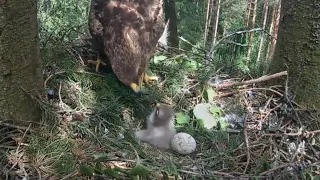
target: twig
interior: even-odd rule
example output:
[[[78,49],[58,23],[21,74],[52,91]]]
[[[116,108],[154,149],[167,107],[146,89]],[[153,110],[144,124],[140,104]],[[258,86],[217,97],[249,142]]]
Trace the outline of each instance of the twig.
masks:
[[[189,174],[201,176],[208,177],[212,177],[213,175],[216,176],[232,178],[262,178],[266,176],[260,176],[248,175],[235,173],[235,175],[230,174],[232,173],[228,173],[216,171],[209,172],[212,174],[200,174],[195,172],[189,171],[178,169],[179,172]]]
[[[247,169],[249,165],[251,157],[250,159],[250,148],[247,132],[247,119],[248,115],[247,114],[244,122],[245,127],[244,130],[244,136],[246,148],[246,152],[247,158],[246,165],[243,173],[246,174]]]
[[[20,156],[19,151],[21,145],[21,141],[19,144],[18,142],[18,145],[16,149],[15,156],[16,158],[17,156],[17,160],[16,161],[11,167],[7,172],[6,170],[6,180],[8,179],[8,174],[19,162],[17,161],[21,159],[23,155],[21,154]],[[22,142],[24,138],[25,138],[26,134],[29,130],[31,126],[31,122],[28,127],[25,131],[21,139]],[[24,168],[22,167],[20,167],[25,174],[27,174]]]
[[[266,171],[259,174],[260,175],[262,176],[270,173],[277,170],[290,166],[294,166],[296,164],[294,163],[289,163],[281,165],[280,165],[276,167],[270,169]]]
[[[190,42],[184,38],[180,36],[179,35],[179,39],[185,42],[195,48],[205,53],[206,53],[208,52],[204,49],[200,48],[195,45],[194,45]]]
[[[300,127],[302,127],[302,124],[298,114],[296,110],[295,112],[295,110],[291,102],[291,101],[288,96],[288,88],[289,76],[287,76],[285,84],[285,97],[290,106],[293,110],[297,119],[299,123]],[[288,66],[286,64],[286,66],[288,70]]]
[[[223,37],[218,41],[216,42],[218,43],[214,44],[213,48],[214,46],[214,48],[226,39],[237,34],[249,33],[251,32],[260,31],[264,31],[270,36],[271,36],[265,29],[261,28],[254,28],[254,29],[239,31],[232,33]]]
[[[131,146],[135,153],[137,158],[138,162],[140,162],[140,158],[136,150],[131,143],[127,142],[124,142],[127,144]]]
[[[75,176],[79,174],[78,172],[73,172],[67,175],[60,180],[63,180],[68,179]]]
[[[209,81],[208,82],[209,85],[214,87],[218,90],[224,88],[230,87],[233,86],[238,86],[251,84],[258,83],[270,80],[276,78],[286,75],[287,75],[287,71],[284,71],[282,72],[270,75],[267,75],[260,77],[259,78],[246,81],[240,82],[229,82],[224,84],[218,85],[216,85],[212,83]]]
[[[71,47],[69,47],[71,48],[66,50],[70,53],[70,54],[75,56],[75,54],[71,51],[74,51],[78,57],[78,58],[80,61],[81,65],[85,65],[84,62],[83,58],[81,56],[78,51]]]
[[[41,180],[42,178],[40,170],[34,165],[31,164],[31,166],[35,169],[38,174],[38,179]]]
[[[57,75],[62,74],[67,72],[65,71],[60,71],[58,72],[57,72],[48,76],[44,82],[43,87],[44,85],[45,90],[47,86],[47,82],[55,75]]]
[[[53,74],[52,74],[46,78],[45,82],[44,80],[44,85],[43,85],[45,89],[47,87],[47,83],[53,76],[58,75],[65,73],[67,72],[65,71],[60,71],[58,72],[57,72]],[[79,71],[74,71],[74,73],[83,73],[91,75],[97,75],[95,76],[106,77],[100,74],[94,73],[93,73],[81,70],[77,70]]]
[[[26,134],[29,130],[31,127],[31,122],[28,127],[25,131],[21,139],[21,141],[25,138]],[[16,153],[18,153],[21,143],[19,143],[17,148]]]
[[[31,131],[29,132],[33,132],[35,131],[30,129],[28,130],[28,128],[26,127],[24,127],[12,124],[3,122],[4,121],[0,121],[0,125],[6,126],[6,127],[18,129],[23,130],[27,131],[26,130]]]
[[[62,101],[61,92],[62,86],[61,81],[60,81],[58,93],[59,99],[59,104],[62,105],[65,103]]]

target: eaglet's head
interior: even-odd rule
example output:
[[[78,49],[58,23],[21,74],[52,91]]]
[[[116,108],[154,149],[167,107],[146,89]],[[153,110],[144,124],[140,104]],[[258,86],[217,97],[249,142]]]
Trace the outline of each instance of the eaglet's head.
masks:
[[[157,104],[154,111],[154,116],[153,125],[156,126],[163,126],[169,124],[171,120],[172,121],[174,117],[174,113],[173,109],[169,106],[164,104],[161,104],[157,103]]]

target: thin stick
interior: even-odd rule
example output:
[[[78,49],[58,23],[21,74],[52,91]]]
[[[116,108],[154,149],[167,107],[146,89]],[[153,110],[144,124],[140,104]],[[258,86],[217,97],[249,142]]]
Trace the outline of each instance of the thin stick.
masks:
[[[275,73],[277,74],[267,75],[263,76],[256,79],[248,80],[249,81],[237,82],[229,82],[224,84],[218,85],[216,85],[212,83],[209,81],[208,83],[209,85],[214,87],[218,90],[224,88],[234,86],[238,86],[251,84],[258,83],[270,80],[276,78],[286,75],[287,75],[287,71],[282,71],[284,72]]]
[[[6,126],[6,127],[18,129],[27,131],[27,130],[31,132],[34,132],[34,130],[29,129],[26,127],[24,127],[12,124],[8,123],[4,123],[3,121],[0,121],[0,125]]]
[[[245,124],[244,132],[244,136],[246,148],[246,152],[247,158],[246,165],[243,173],[246,174],[247,169],[249,165],[251,157],[250,156],[250,147],[248,138],[247,129],[247,122],[248,114],[245,119],[244,125]]]
[[[67,72],[65,71],[60,71],[58,72],[57,72],[48,76],[44,82],[44,85],[43,85],[45,89],[47,86],[47,82],[55,75],[57,75],[62,74]]]
[[[296,164],[292,163],[288,163],[286,164],[280,165],[274,168],[272,168],[266,171],[259,174],[261,176],[265,175],[272,172],[277,170],[283,168],[290,166],[294,166]]]

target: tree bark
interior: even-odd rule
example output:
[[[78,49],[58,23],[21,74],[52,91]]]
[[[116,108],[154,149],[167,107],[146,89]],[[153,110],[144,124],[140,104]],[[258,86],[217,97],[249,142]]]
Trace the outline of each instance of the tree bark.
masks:
[[[244,26],[248,27],[249,23],[251,9],[251,5],[252,1],[251,3],[252,0],[247,0],[247,5],[246,14],[244,22]]]
[[[274,19],[273,32],[273,37],[275,37],[271,39],[271,43],[270,48],[269,57],[271,57],[271,59],[274,55],[275,48],[276,44],[276,42],[278,31],[279,24],[280,20],[281,6],[281,0],[278,0],[278,3],[275,4],[277,8],[276,8],[274,16],[275,20]]]
[[[214,24],[213,29],[214,27],[213,32],[214,32],[213,35],[213,43],[212,47],[216,42],[217,38],[218,25],[219,23],[220,7],[220,0],[218,0],[216,1],[215,14],[215,18],[213,24]]]
[[[275,53],[269,68],[270,73],[278,72],[287,69],[286,64],[289,69],[289,89],[295,96],[295,101],[304,106],[320,108],[320,42],[320,2],[317,0],[305,0],[303,1],[295,0],[289,1],[282,1],[281,6],[282,6],[281,13],[281,19]]]
[[[246,65],[249,66],[250,62],[252,48],[252,44],[254,32],[250,32],[249,34],[248,45],[248,50],[247,54]],[[252,15],[251,28],[252,29],[254,28],[255,24],[256,16],[257,4],[257,0],[254,0],[254,5],[253,5],[254,7]]]
[[[265,31],[266,21],[267,23],[268,9],[268,0],[264,0],[263,5],[263,11],[262,15],[263,19],[262,27]],[[257,65],[260,65],[260,60],[262,48],[264,41],[264,36],[265,36],[264,32],[261,32],[259,47],[257,58]]]
[[[207,7],[206,18],[205,28],[204,37],[204,47],[206,47],[207,38],[208,32],[208,28],[210,24],[209,17],[211,17],[211,15],[213,7],[211,5],[211,1],[214,1],[212,0],[207,0],[207,5],[206,9]]]
[[[39,57],[39,47],[37,17],[37,0],[27,0],[22,2],[19,0],[0,0],[0,121],[9,120],[14,123],[21,124],[25,121],[40,121],[40,110],[33,99],[30,97],[38,95],[42,87],[42,82],[41,63]]]
[[[169,24],[169,28],[168,29],[170,34],[169,35],[168,41],[171,46],[174,47],[178,48],[179,46],[179,42],[177,28],[177,20],[176,9],[175,0],[165,0],[164,3],[165,9],[164,7],[165,13],[165,19],[167,23],[168,19],[170,20]]]
[[[274,26],[275,22],[274,24],[275,20],[275,11],[277,7],[276,7],[277,5],[276,0],[273,0],[272,5],[271,18],[270,23],[269,34],[273,35]],[[272,57],[270,57],[270,52],[271,44],[273,40],[272,36],[271,38],[270,36],[268,43],[268,45],[266,47],[266,52],[265,56],[266,54],[265,59],[266,61],[270,62],[270,59],[272,59]]]

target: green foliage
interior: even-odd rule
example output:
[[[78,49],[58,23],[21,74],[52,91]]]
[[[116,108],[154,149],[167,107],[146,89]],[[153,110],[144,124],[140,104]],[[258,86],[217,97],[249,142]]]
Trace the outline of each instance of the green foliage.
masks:
[[[270,169],[271,167],[271,165],[266,156],[263,156],[257,160],[257,165],[254,169],[256,175],[259,175],[260,173]]]
[[[130,170],[129,173],[130,175],[135,176],[144,176],[148,174],[149,173],[149,169],[145,166],[142,164],[138,162],[139,163],[136,163],[135,167]]]
[[[242,27],[243,25],[245,14],[247,3],[247,1],[231,0],[223,0],[225,1],[221,1],[221,5],[220,14],[221,18],[220,22],[229,32],[236,31],[240,28],[238,27]]]
[[[207,100],[210,104],[214,99],[216,95],[217,97],[217,94],[213,89],[212,87],[208,87],[206,90],[207,98]]]
[[[209,110],[214,117],[221,117],[222,113],[222,108],[215,104],[213,104],[210,108]]]
[[[160,56],[154,56],[152,60],[154,64],[158,64],[165,60],[166,58],[167,60],[167,57],[163,55],[158,55]]]
[[[202,7],[205,7],[205,2],[207,1],[198,1],[180,0],[176,0],[177,17],[178,21],[178,23],[177,21],[179,31],[179,35],[190,41],[194,44],[203,44],[203,37],[205,22],[205,18],[206,10]],[[189,49],[187,50],[191,49],[190,45],[183,43],[181,48]]]
[[[252,44],[252,52],[250,58],[250,68],[246,65],[249,33],[238,33],[231,36],[224,41],[219,45],[215,47],[212,59],[213,60],[210,65],[216,67],[216,69],[220,68],[227,73],[232,73],[236,71],[258,75],[262,75],[265,66],[260,65],[256,63],[259,46],[259,36],[264,34],[258,32],[254,32],[254,38]],[[191,44],[181,41],[180,46],[184,49],[193,54],[202,55],[201,61],[203,62],[204,52],[209,50],[211,42],[212,30],[212,23],[209,27],[209,31],[206,44],[206,47],[203,47],[204,42],[203,42],[206,13],[207,1],[196,1],[176,0],[178,22],[178,34],[191,43]],[[244,26],[244,23],[247,1],[230,0],[221,1],[220,8],[220,12],[218,28],[218,40],[225,36],[236,32],[251,29]],[[258,1],[256,16],[256,23],[254,28],[260,27],[263,21],[263,17],[262,13],[263,7],[263,1]],[[262,62],[265,62],[265,58],[261,57]],[[265,52],[261,52],[262,56],[264,56]],[[193,61],[200,62],[194,59],[193,59]],[[262,45],[265,46],[266,42]]]
[[[93,176],[94,172],[94,169],[88,166],[84,165],[82,165],[81,167],[80,165],[80,170],[79,170],[81,174],[87,176],[91,176],[89,177]]]
[[[301,177],[302,175],[301,179],[304,180],[320,180],[320,175],[318,174],[313,173],[315,168],[307,168],[303,170],[302,169],[302,173]]]
[[[99,162],[98,161],[95,165],[95,166],[88,165],[84,165],[80,166],[79,171],[81,174],[82,175],[88,176],[91,177],[97,175],[109,177],[118,178],[120,169],[118,168],[111,168],[106,166]]]
[[[99,162],[102,161],[107,160],[108,159],[108,155],[105,153],[100,153],[98,154],[94,154],[94,160]]]
[[[178,175],[178,172],[177,167],[174,163],[170,161],[166,167],[165,166],[165,171],[170,175]]]
[[[177,113],[174,115],[176,115],[176,119],[177,123],[181,125],[182,124],[188,124],[190,120],[190,117],[186,114],[182,112]]]
[[[42,44],[46,44],[48,40],[73,41],[76,39],[79,39],[79,35],[83,34],[86,31],[87,27],[86,25],[88,21],[88,9],[90,1],[86,0],[38,0],[38,11],[39,33]]]
[[[76,163],[75,158],[72,154],[71,150],[73,147],[73,143],[71,142],[67,139],[62,139],[56,136],[57,137],[52,137],[48,138],[44,136],[40,136],[37,134],[33,134],[29,139],[29,145],[27,150],[29,158],[32,159],[36,159],[34,160],[35,162],[37,158],[46,157],[51,160],[47,162],[41,162],[43,166],[50,166],[54,167],[55,171],[60,175],[67,174],[72,172]],[[42,129],[44,130],[42,131],[48,131],[46,130]]]

